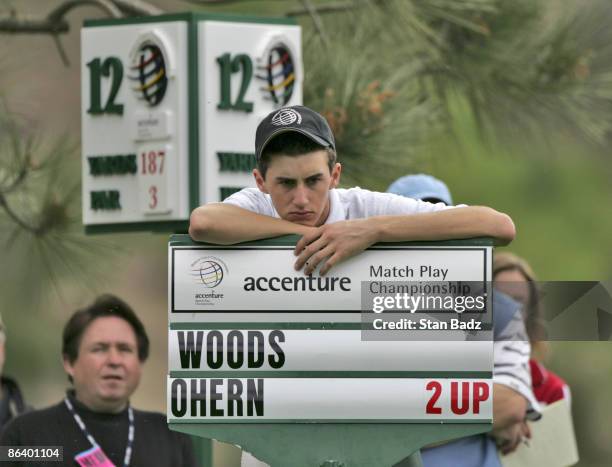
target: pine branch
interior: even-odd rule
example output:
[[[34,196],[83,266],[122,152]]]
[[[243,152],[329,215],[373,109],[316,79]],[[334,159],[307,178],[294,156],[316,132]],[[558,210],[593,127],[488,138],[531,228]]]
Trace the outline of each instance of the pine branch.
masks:
[[[69,25],[65,20],[56,21],[52,21],[47,18],[37,19],[21,19],[15,16],[8,16],[10,17],[0,18],[0,32],[14,34],[18,33],[29,34],[48,34],[67,33],[69,30]]]
[[[316,10],[318,14],[334,13],[341,12],[358,8],[364,6],[353,1],[346,1],[344,2],[340,2],[330,3],[322,5],[317,6]],[[285,12],[285,15],[290,17],[307,15],[311,14],[310,9],[306,7],[307,8],[296,9]]]
[[[24,220],[19,217],[15,211],[11,208],[6,199],[3,193],[0,193],[0,206],[10,219],[23,230],[30,232],[37,236],[42,233],[40,227],[29,224]]]
[[[67,0],[50,13],[49,13],[48,17],[51,21],[63,19],[68,12],[73,9],[80,6],[90,5],[97,6],[104,11],[110,16],[117,18],[122,16],[121,11],[115,6],[113,1],[109,0]]]
[[[65,18],[68,13],[75,8],[83,6],[95,6],[102,10],[110,17],[117,18],[128,16],[145,16],[163,14],[163,10],[142,0],[67,0],[51,11],[46,17],[36,18],[20,17],[14,10],[7,17],[0,17],[0,32],[15,34],[50,34],[55,36],[69,31],[69,24]]]
[[[245,0],[185,0],[186,2],[194,4],[220,4],[235,3],[240,2]]]
[[[115,5],[127,16],[149,16],[160,15],[166,12],[159,8],[144,1],[140,0],[112,0]]]
[[[316,10],[317,14],[334,13],[361,7],[363,4],[358,2],[349,0],[349,1],[328,3],[316,6]],[[189,3],[197,5],[221,5],[233,3],[246,2],[246,0],[183,0]],[[295,9],[285,12],[285,16],[300,16],[311,15],[311,10],[307,5],[302,8]],[[382,2],[382,0],[374,0],[377,2]]]
[[[311,2],[310,0],[300,0],[306,10],[310,16],[313,22],[315,29],[321,38],[323,43],[327,47],[329,47],[329,38],[325,31],[325,30],[317,9]]]

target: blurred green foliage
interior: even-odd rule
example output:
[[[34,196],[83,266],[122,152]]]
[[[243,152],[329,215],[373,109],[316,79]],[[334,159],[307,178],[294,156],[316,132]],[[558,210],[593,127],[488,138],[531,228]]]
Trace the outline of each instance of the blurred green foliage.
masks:
[[[517,236],[509,248],[528,259],[542,280],[602,280],[612,277],[612,203],[612,164],[605,149],[600,149],[556,135],[548,135],[546,142],[526,144],[522,141],[504,144],[485,142],[479,137],[478,128],[464,100],[457,98],[454,107],[453,132],[446,138],[439,138],[430,141],[420,158],[424,162],[419,168],[448,182],[456,202],[492,206],[511,215],[517,227]]]

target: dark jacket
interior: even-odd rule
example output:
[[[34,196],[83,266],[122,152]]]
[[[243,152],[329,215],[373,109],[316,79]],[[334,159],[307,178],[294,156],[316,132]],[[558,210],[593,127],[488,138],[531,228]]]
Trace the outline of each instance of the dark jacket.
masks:
[[[0,430],[12,419],[18,415],[28,410],[28,407],[25,403],[21,392],[16,382],[10,378],[6,377],[0,377],[0,384],[2,388],[2,396],[0,399]]]

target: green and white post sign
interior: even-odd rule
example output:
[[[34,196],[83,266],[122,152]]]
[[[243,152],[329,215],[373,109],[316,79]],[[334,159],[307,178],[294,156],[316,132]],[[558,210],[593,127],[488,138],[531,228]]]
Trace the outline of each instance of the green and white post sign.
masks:
[[[276,108],[301,103],[303,75],[300,28],[290,19],[267,19],[185,14],[131,19],[86,21],[81,33],[83,222],[88,232],[116,230],[186,230],[190,211],[201,204],[221,200],[240,188],[253,185],[251,171],[254,166],[254,140],[256,126],[263,117]]]
[[[186,236],[173,236],[169,245],[169,370],[167,396],[167,419],[172,429],[237,444],[272,465],[310,466],[331,465],[358,466],[393,465],[429,443],[489,431],[492,423],[492,378],[493,356],[490,291],[492,246],[472,241],[429,244],[376,245],[336,267],[326,278],[293,270],[295,237],[288,237],[232,246],[218,246],[195,243]],[[410,465],[419,465],[413,455]]]

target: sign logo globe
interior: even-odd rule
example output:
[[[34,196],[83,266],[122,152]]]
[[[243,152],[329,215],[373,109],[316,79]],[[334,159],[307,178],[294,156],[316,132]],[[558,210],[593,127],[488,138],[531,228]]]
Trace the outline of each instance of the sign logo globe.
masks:
[[[258,72],[255,77],[262,81],[263,85],[260,89],[265,99],[272,101],[273,105],[280,107],[287,105],[291,99],[294,93],[294,88],[297,80],[296,69],[296,62],[287,40],[283,38],[277,37],[272,40],[268,45],[262,55],[258,60]]]
[[[223,269],[221,265],[215,261],[208,260],[199,264],[199,269],[198,271],[200,280],[206,287],[211,288],[217,287],[222,281],[224,276]]]
[[[139,98],[147,102],[150,107],[158,105],[162,100],[166,92],[168,81],[166,62],[161,48],[157,45],[149,42],[145,42],[138,47],[133,53],[131,70],[134,75],[128,77],[137,84],[132,88]]]
[[[195,283],[204,285],[207,288],[212,289],[219,286],[228,272],[227,265],[219,258],[212,256],[208,256],[204,257],[201,257],[192,262],[191,265],[190,275]]]

